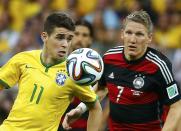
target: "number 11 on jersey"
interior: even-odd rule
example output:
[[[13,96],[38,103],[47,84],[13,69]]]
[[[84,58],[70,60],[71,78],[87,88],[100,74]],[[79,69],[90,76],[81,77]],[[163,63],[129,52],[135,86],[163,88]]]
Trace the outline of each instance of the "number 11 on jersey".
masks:
[[[123,94],[124,87],[120,86],[117,86],[117,87],[119,91],[118,95],[117,96],[116,102],[119,102],[122,92]]]
[[[40,86],[40,90],[38,96],[36,100],[36,104],[38,104],[42,95],[44,88],[45,87]],[[34,98],[36,91],[37,93],[37,88],[38,88],[37,84],[34,84],[34,88],[30,99],[30,102],[32,102]]]

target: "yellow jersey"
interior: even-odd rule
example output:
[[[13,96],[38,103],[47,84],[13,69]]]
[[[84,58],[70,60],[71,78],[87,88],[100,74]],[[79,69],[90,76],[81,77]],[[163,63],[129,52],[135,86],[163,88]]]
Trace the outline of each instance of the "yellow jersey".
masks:
[[[41,56],[41,50],[35,50],[33,51],[22,52],[16,55],[7,62],[0,70],[0,82],[1,87],[8,88],[13,87],[17,82],[19,89],[18,94],[14,104],[10,113],[7,119],[3,123],[0,127],[0,131],[25,131],[23,130],[30,131],[56,131],[58,127],[61,117],[65,111],[74,96],[76,96],[82,101],[87,103],[91,103],[96,101],[97,97],[95,93],[91,90],[89,86],[80,86],[74,83],[68,76],[66,70],[66,64],[65,60],[62,61],[54,65],[46,65],[42,63]]]

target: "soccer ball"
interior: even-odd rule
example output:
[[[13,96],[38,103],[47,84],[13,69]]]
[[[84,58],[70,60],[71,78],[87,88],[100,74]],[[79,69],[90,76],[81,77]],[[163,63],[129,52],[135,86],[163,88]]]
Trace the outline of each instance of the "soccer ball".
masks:
[[[102,75],[104,67],[103,61],[100,55],[95,51],[89,48],[79,48],[71,53],[68,57],[66,61],[66,66],[69,77],[76,83],[80,85],[90,85],[94,83],[100,79]]]

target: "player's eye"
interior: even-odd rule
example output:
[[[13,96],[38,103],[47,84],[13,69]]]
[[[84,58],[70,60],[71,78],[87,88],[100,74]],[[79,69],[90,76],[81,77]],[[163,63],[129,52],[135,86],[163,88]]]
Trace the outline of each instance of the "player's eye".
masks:
[[[75,32],[76,37],[77,36],[81,34],[79,32]]]
[[[136,35],[137,36],[143,36],[145,35],[141,32],[137,32]]]
[[[124,32],[127,34],[130,35],[132,34],[132,32],[128,30],[129,31]]]
[[[56,38],[59,40],[61,40],[65,39],[65,34],[59,34],[59,36],[58,34]]]
[[[70,42],[73,38],[73,36],[71,35],[67,37],[67,41]]]
[[[88,37],[90,35],[87,33],[83,33],[82,36],[84,37]]]

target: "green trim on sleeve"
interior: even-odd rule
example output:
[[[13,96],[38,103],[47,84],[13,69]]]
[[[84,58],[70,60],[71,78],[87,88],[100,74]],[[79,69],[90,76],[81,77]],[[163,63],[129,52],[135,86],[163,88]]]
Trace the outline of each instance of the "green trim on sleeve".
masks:
[[[96,94],[96,98],[95,101],[91,102],[82,102],[85,103],[88,108],[90,108],[94,106],[97,100],[99,100],[99,98]]]
[[[10,87],[7,83],[0,79],[0,84],[4,87],[6,88],[4,89],[9,89]]]

